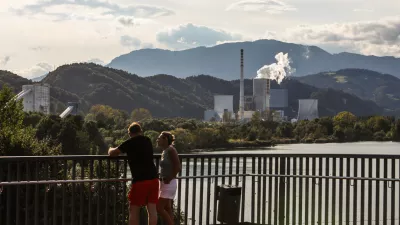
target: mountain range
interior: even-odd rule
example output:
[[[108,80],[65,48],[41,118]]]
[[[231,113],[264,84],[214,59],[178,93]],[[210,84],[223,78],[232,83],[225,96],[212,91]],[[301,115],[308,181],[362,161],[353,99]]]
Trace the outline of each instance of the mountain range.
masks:
[[[213,94],[220,94],[234,95],[234,109],[238,110],[239,94],[239,80],[229,81],[207,75],[199,75],[182,78],[162,74],[148,77],[142,77],[120,70],[110,68],[91,63],[81,63],[77,64],[64,65],[49,73],[42,81],[51,85],[51,108],[53,113],[61,113],[65,108],[65,102],[76,101],[80,103],[80,113],[86,113],[92,105],[99,104],[109,105],[115,108],[123,110],[129,113],[136,108],[147,108],[156,117],[180,117],[203,118],[204,110],[213,108]],[[319,116],[332,116],[342,111],[349,111],[359,116],[364,116],[380,114],[384,114],[384,108],[379,106],[372,100],[366,98],[362,99],[354,94],[331,88],[319,88],[305,83],[301,80],[293,79],[285,79],[279,86],[276,82],[272,82],[271,88],[283,88],[288,89],[288,98],[289,106],[284,113],[290,117],[295,117],[297,113],[298,99],[315,98],[319,100]],[[34,82],[5,71],[0,71],[0,85],[7,84],[13,87],[15,93],[19,92],[23,84],[30,84]],[[252,79],[245,79],[245,95],[252,95]],[[347,70],[350,72],[358,73],[360,70]]]
[[[271,64],[276,62],[275,55],[280,52],[287,53],[291,61],[291,65],[295,70],[292,76],[301,76],[319,73],[323,71],[335,71],[350,68],[366,69],[379,72],[393,75],[399,77],[400,65],[400,58],[388,57],[367,56],[350,53],[331,54],[316,46],[308,46],[271,40],[258,40],[251,42],[246,42],[226,43],[210,47],[200,47],[179,51],[174,51],[158,49],[146,49],[136,50],[124,55],[119,56],[112,60],[107,66],[112,68],[119,69],[142,76],[150,76],[158,74],[171,74],[179,78],[183,78],[200,74],[208,74],[226,80],[234,80],[239,79],[240,67],[240,49],[244,49],[244,73],[246,78],[254,78],[258,69],[265,65]]]

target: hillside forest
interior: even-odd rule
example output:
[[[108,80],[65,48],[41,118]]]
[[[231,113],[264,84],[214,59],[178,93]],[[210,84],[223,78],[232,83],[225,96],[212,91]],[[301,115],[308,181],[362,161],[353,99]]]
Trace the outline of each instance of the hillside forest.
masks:
[[[363,117],[358,117],[349,112],[345,111],[339,113],[333,117],[324,117],[310,121],[301,121],[297,123],[267,121],[261,120],[261,116],[256,113],[249,123],[239,123],[233,120],[224,123],[216,122],[204,122],[195,119],[177,118],[153,118],[149,110],[142,108],[134,110],[129,114],[122,110],[116,109],[106,105],[93,105],[85,117],[80,115],[72,116],[62,119],[57,115],[44,115],[37,113],[29,113],[23,112],[22,102],[11,100],[14,94],[10,88],[4,86],[0,92],[0,105],[6,105],[0,112],[0,155],[5,156],[38,155],[71,155],[106,154],[108,147],[118,145],[128,138],[127,127],[133,121],[139,121],[145,131],[144,135],[150,137],[156,147],[155,141],[161,131],[170,131],[176,135],[176,147],[180,153],[193,151],[243,147],[266,147],[281,143],[314,143],[372,141],[400,141],[400,121],[392,117],[379,116]]]
[[[213,108],[213,96],[218,94],[225,95],[233,95],[233,108],[237,112],[239,99],[239,80],[228,81],[207,75],[190,76],[186,78],[179,78],[169,75],[161,74],[149,77],[143,77],[120,70],[113,69],[90,63],[81,63],[61,66],[47,75],[41,82],[49,84],[51,101],[50,109],[53,114],[59,114],[64,111],[68,102],[78,102],[80,114],[84,117],[94,105],[107,105],[115,109],[131,112],[135,109],[142,108],[148,109],[154,117],[161,118],[177,118],[175,117],[202,119],[205,110]],[[288,89],[288,107],[284,109],[286,117],[292,118],[297,116],[298,100],[311,98],[318,99],[319,116],[334,116],[343,111],[347,111],[357,116],[370,116],[374,115],[397,116],[399,111],[395,110],[399,104],[382,104],[381,98],[374,98],[361,96],[344,88],[334,86],[330,87],[316,87],[314,83],[309,83],[296,77],[290,77],[278,85],[275,81],[271,83],[271,89]],[[9,85],[15,94],[21,91],[23,84],[33,84],[34,82],[7,71],[0,71],[0,86]],[[377,87],[364,89],[362,93],[374,92],[367,95],[374,96],[380,93],[386,96],[390,96],[393,102],[400,101],[392,88],[385,88],[377,82],[373,81],[369,84]],[[354,79],[354,85],[348,88],[355,89],[358,79],[364,79],[363,75],[370,71],[349,69],[345,75],[341,75],[342,71],[337,71],[337,76],[359,77]],[[253,87],[251,79],[245,79],[245,95],[252,95]],[[400,80],[395,77],[376,75],[390,84],[390,79]],[[329,82],[336,82],[335,78]]]

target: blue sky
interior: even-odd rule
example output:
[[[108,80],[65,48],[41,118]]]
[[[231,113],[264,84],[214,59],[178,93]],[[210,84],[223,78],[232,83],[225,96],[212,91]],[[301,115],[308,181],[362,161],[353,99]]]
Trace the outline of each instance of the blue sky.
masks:
[[[211,46],[219,43],[267,38],[290,42],[319,46],[333,53],[343,51],[372,55],[400,57],[400,0],[238,0],[108,0],[0,0],[0,26],[2,30],[0,37],[0,69],[10,70],[25,77],[35,77],[66,63],[90,61],[101,63],[107,63],[115,57],[140,48],[160,48],[176,50],[199,46]]]

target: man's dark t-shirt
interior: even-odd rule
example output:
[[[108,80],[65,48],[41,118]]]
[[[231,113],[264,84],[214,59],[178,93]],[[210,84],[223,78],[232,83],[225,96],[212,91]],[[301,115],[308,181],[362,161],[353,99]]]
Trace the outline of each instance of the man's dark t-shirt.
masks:
[[[151,180],[157,178],[158,176],[156,167],[153,161],[153,149],[151,141],[148,137],[140,135],[127,140],[118,147],[120,151],[127,154],[129,166],[131,171],[132,177],[132,182],[147,180]]]

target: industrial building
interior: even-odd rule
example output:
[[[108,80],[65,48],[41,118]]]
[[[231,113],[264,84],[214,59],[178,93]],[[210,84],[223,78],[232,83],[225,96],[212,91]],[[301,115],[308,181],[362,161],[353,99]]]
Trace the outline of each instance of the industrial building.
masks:
[[[313,120],[317,118],[319,118],[318,107],[318,100],[316,99],[299,99],[298,115],[297,120],[297,121],[306,120]]]
[[[288,91],[285,89],[271,89],[271,80],[263,78],[253,78],[253,96],[244,96],[244,54],[243,49],[241,49],[240,56],[240,82],[239,105],[238,118],[245,121],[251,119],[253,115],[256,111],[263,113],[269,111],[279,111],[271,116],[276,120],[280,120],[284,118],[284,110],[288,105]],[[235,118],[235,114],[233,110],[233,95],[214,95],[214,110],[207,110],[204,114],[204,120],[209,121],[214,118],[217,121],[222,121],[224,113],[228,112],[232,117],[232,119]]]
[[[43,83],[37,83],[29,85],[22,85],[22,91],[15,96],[14,100],[18,101],[18,100],[22,99],[23,107],[24,112],[37,112],[42,113],[48,115],[50,114],[50,85]],[[60,116],[62,119],[68,115],[76,115],[78,112],[78,103],[74,102],[68,102],[68,107]]]
[[[20,100],[22,97],[23,101],[23,107],[25,112],[29,112],[30,111],[43,113],[47,115],[50,114],[50,86],[47,84],[34,84],[30,85],[23,85],[22,87],[22,91],[16,95],[15,100]]]
[[[64,110],[60,115],[61,118],[64,118],[69,115],[77,115],[78,113],[78,103],[76,102],[68,102],[68,104],[66,105],[68,105],[67,109]]]
[[[269,79],[257,77],[253,79],[253,95],[249,96],[244,96],[244,53],[242,48],[240,54],[240,81],[239,104],[238,118],[242,121],[246,121],[250,120],[255,112],[260,112],[267,117],[271,117],[275,121],[287,120],[284,114],[285,109],[288,107],[288,89],[271,89],[271,80]],[[214,110],[206,110],[204,116],[204,120],[209,121],[213,119],[220,122],[223,118],[224,113],[229,112],[232,117],[236,117],[233,111],[233,95],[216,95],[214,98]],[[294,118],[295,121],[302,120],[312,120],[319,117],[318,112],[318,99],[300,99],[299,102],[298,114],[297,118]]]
[[[206,110],[204,116],[204,120],[207,121],[215,120],[216,121],[222,121],[224,118],[224,114],[229,115],[230,115],[230,119],[234,119],[235,118],[235,114],[233,108],[233,95],[215,95],[214,98],[214,109],[212,110]]]
[[[270,79],[255,79],[257,78],[253,79],[253,97],[254,107],[255,111],[259,111],[263,112],[269,109],[270,105]]]

